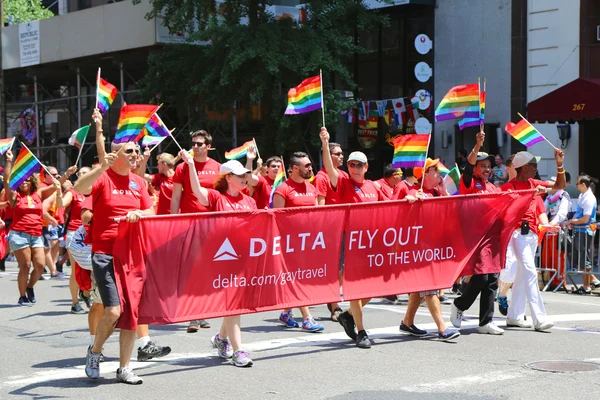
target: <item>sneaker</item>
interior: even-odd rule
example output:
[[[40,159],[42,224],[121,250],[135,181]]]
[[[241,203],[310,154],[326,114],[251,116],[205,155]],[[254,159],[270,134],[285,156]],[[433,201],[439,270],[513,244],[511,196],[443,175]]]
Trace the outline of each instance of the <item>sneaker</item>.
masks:
[[[449,328],[448,328],[443,332],[438,334],[439,340],[448,342],[460,336],[460,332],[457,330]]]
[[[507,318],[506,323],[507,327],[529,328],[533,327],[533,326],[530,321],[529,322],[526,318],[524,319],[515,319]]]
[[[33,305],[26,296],[23,296],[19,298],[18,303],[21,306],[30,307]]]
[[[91,344],[88,348],[86,357],[86,361],[85,372],[88,377],[92,379],[97,379],[100,377],[99,366],[100,361],[101,353],[93,353]]]
[[[597,279],[591,282],[592,289],[593,288],[595,289],[600,288],[600,280],[597,280]]]
[[[463,311],[457,308],[457,307],[453,302],[451,306],[451,311],[450,318],[451,322],[454,327],[459,328],[461,327]]]
[[[585,295],[591,295],[592,293],[592,292],[591,288],[586,288],[582,286],[578,290],[578,294]]]
[[[506,316],[508,311],[508,306],[509,308],[507,296],[498,296],[497,300],[498,302],[498,308],[500,313],[504,316]]]
[[[295,320],[292,312],[291,310],[287,313],[282,312],[280,315],[279,320],[279,321],[288,328],[298,328],[299,326],[298,322],[296,321]]]
[[[74,314],[87,314],[87,311],[83,309],[79,302],[78,302],[74,305],[72,305],[71,309],[71,313]]]
[[[79,298],[85,303],[89,310],[91,308],[93,304],[93,300],[91,295],[87,297],[81,289],[79,292]]]
[[[504,330],[495,325],[496,324],[492,321],[487,324],[483,326],[479,326],[477,329],[479,333],[484,334],[498,335],[502,335],[504,332]]]
[[[371,348],[372,344],[372,341],[370,340],[366,331],[363,330],[358,333],[356,341],[356,346],[360,348],[364,348],[366,349]]]
[[[51,279],[64,280],[65,278],[64,273],[62,272],[58,272],[58,270],[56,274],[51,274]]]
[[[214,348],[217,348],[219,357],[224,359],[228,359],[232,358],[233,354],[233,350],[229,341],[227,338],[221,339],[219,333],[211,338],[211,342]]]
[[[303,322],[302,326],[302,330],[308,332],[320,332],[324,330],[324,326],[320,324],[315,323],[314,319],[312,316],[308,316]]]
[[[551,329],[554,325],[554,323],[550,321],[538,321],[535,325],[534,329],[537,331],[546,331]]]
[[[147,345],[142,348],[138,348],[138,352],[137,361],[147,361],[153,358],[158,358],[163,357],[167,355],[171,352],[171,348],[167,346],[158,346],[154,341],[149,341]]]
[[[248,353],[242,350],[237,350],[233,355],[232,360],[232,364],[237,367],[251,367],[253,364],[253,362],[249,357]]]
[[[385,302],[390,303],[388,304],[396,305],[398,300],[397,296],[386,296],[382,298]]]
[[[461,296],[463,293],[461,289],[462,289],[462,285],[457,283],[454,283],[451,290],[452,292],[453,293],[459,296]]]
[[[187,329],[187,333],[194,333],[198,331],[199,329],[199,321],[195,320],[197,321],[190,321],[190,323]]]
[[[33,304],[37,303],[36,302],[36,299],[35,294],[33,288],[26,288],[26,295],[29,301]]]
[[[138,376],[132,371],[131,367],[118,368],[116,376],[118,382],[134,385],[138,385],[143,383],[143,379]]]
[[[338,320],[340,324],[344,329],[346,334],[353,340],[357,341],[357,333],[355,327],[355,322],[353,317],[347,310],[339,315]]]
[[[39,279],[39,280],[43,281],[48,280],[51,278],[46,275],[42,274]]]
[[[452,304],[452,302],[447,296],[443,295],[438,297],[441,304],[448,305]]]
[[[417,328],[414,324],[409,327],[403,322],[401,322],[400,329],[401,332],[407,333],[413,336],[422,337],[420,336],[425,336],[429,333],[425,330],[424,330]]]

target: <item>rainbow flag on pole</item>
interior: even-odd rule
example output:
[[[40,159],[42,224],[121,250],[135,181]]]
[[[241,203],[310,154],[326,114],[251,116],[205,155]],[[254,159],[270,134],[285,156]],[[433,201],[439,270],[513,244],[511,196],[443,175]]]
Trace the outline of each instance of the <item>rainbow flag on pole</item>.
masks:
[[[246,142],[241,146],[233,149],[229,151],[224,154],[225,158],[229,160],[236,160],[241,158],[245,156],[250,148],[250,147],[254,145],[254,140]]]
[[[302,114],[322,108],[322,85],[320,75],[303,80],[301,84],[289,90],[288,95],[288,105],[284,114]]]
[[[394,147],[394,154],[392,162],[392,168],[409,168],[422,167],[425,163],[431,134],[409,134],[400,136],[393,141]]]
[[[480,92],[480,101],[479,99],[480,107],[480,117],[479,115],[480,120],[480,124],[483,125],[484,123],[485,113],[486,97],[485,82],[485,78],[484,80],[484,90]]]
[[[145,126],[140,135],[140,139],[142,135],[144,136],[165,137],[171,135],[169,130],[164,123],[157,113],[155,113]]]
[[[8,185],[14,191],[16,191],[22,183],[30,177],[41,168],[41,164],[33,154],[24,145],[21,149],[19,154],[13,165],[13,168],[10,175]]]
[[[450,171],[441,161],[437,163],[438,169],[438,170],[441,176],[443,177],[447,175]]]
[[[546,140],[544,136],[538,131],[527,121],[523,119],[516,124],[510,121],[505,127],[505,130],[513,137],[521,143],[527,147],[529,147],[536,143]]]
[[[276,177],[272,186],[269,202],[269,208],[273,208],[273,200],[275,191],[277,188],[279,186],[287,179],[285,169],[283,162],[280,170]]]
[[[127,105],[122,107],[118,124],[116,135],[114,139],[114,143],[123,143],[133,141],[147,124],[151,117],[155,114],[159,107],[155,105],[141,105],[133,104],[131,105]]]
[[[117,88],[113,85],[98,76],[97,91],[97,97],[98,99],[97,108],[99,108],[102,115],[104,115],[108,110],[116,97],[117,93]]]
[[[443,178],[447,190],[450,195],[454,195],[459,192],[460,178],[460,172],[457,165]]]
[[[12,148],[15,138],[13,137],[14,138],[1,139],[0,142],[0,155],[1,155],[5,154],[8,150]]]
[[[454,87],[446,94],[438,106],[435,112],[435,120],[438,121],[449,120],[461,118],[480,118],[480,105],[479,88],[478,84],[468,84]]]

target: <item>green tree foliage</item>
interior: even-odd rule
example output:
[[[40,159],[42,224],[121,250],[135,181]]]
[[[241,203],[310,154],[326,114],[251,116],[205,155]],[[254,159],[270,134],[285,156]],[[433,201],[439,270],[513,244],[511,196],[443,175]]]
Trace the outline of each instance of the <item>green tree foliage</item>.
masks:
[[[268,12],[267,2],[256,0],[228,0],[218,6],[214,0],[152,0],[153,10],[147,17],[151,18],[162,12],[166,23],[171,29],[188,32],[193,40],[206,41],[208,45],[170,45],[149,57],[149,72],[143,82],[148,96],[161,92],[161,102],[176,104],[179,110],[190,105],[207,105],[216,110],[230,109],[235,100],[242,106],[248,103],[250,96],[261,102],[269,114],[262,128],[263,136],[259,147],[274,154],[290,149],[302,149],[306,141],[318,145],[318,130],[321,123],[321,113],[316,111],[307,115],[284,116],[288,90],[308,77],[318,75],[321,68],[323,73],[327,126],[331,128],[337,123],[339,112],[349,107],[350,103],[340,100],[339,90],[356,90],[352,72],[355,54],[363,52],[363,48],[355,42],[356,31],[376,29],[387,20],[374,11],[368,11],[361,0],[316,0],[305,5],[307,19],[303,24],[288,18],[277,18]]]
[[[17,24],[49,18],[53,16],[53,13],[43,7],[40,0],[6,0],[3,2],[4,6],[4,24],[9,22]]]

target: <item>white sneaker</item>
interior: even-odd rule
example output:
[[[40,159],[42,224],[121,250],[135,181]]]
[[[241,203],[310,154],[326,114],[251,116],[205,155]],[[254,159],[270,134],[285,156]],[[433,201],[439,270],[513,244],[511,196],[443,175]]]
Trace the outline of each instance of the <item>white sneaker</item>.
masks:
[[[519,319],[515,319],[507,318],[506,323],[508,328],[509,327],[529,328],[533,327],[533,326],[530,321],[526,320]]]
[[[454,303],[451,304],[451,309],[450,318],[451,322],[454,327],[459,328],[461,327],[463,311],[458,309]]]
[[[534,329],[537,331],[546,331],[551,329],[554,325],[554,323],[550,321],[538,321],[535,325]]]
[[[493,321],[483,326],[479,326],[477,329],[479,333],[484,334],[498,335],[502,335],[504,332],[504,330],[495,325]]]

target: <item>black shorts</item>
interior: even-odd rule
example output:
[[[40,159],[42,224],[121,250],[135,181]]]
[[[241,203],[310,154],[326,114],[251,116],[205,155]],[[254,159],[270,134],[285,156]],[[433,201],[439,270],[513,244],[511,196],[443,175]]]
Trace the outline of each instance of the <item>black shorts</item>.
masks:
[[[92,253],[92,264],[93,272],[99,294],[105,307],[116,306],[120,306],[120,299],[116,284],[113,263],[113,256],[111,255],[99,253]]]

